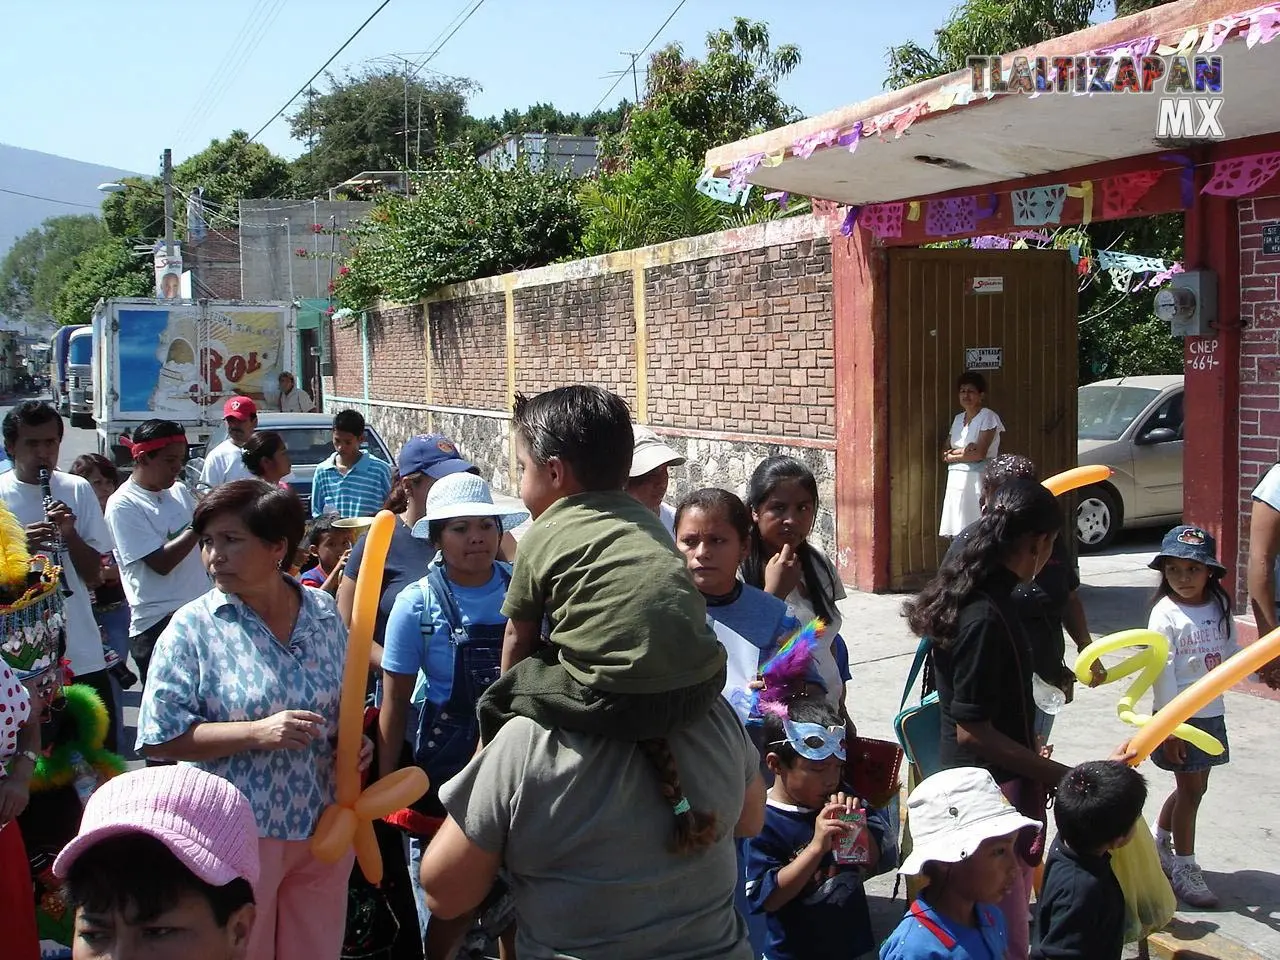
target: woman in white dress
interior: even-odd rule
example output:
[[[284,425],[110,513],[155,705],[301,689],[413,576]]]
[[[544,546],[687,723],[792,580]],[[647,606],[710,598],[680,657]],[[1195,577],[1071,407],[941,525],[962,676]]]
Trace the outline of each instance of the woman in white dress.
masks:
[[[982,474],[987,460],[998,455],[1004,424],[995,412],[985,407],[987,385],[984,377],[976,371],[965,371],[957,380],[958,399],[963,411],[953,420],[942,458],[947,465],[947,482],[939,531],[941,537],[954,537],[980,517],[980,498]]]

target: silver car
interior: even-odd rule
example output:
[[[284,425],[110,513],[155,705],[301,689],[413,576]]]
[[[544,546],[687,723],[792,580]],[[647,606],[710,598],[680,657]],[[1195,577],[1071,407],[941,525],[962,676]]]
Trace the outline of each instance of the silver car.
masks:
[[[333,453],[332,440],[332,415],[319,413],[261,413],[258,418],[257,432],[275,432],[281,436],[289,453],[293,471],[286,479],[309,511],[313,477],[316,467]],[[374,428],[366,426],[362,451],[389,464],[395,471],[395,462],[386,444]],[[203,459],[193,459],[187,465],[185,474],[189,488],[197,489],[193,481],[199,477]],[[224,424],[215,428],[208,441],[207,450],[212,450],[227,437]]]
[[[1101,381],[1078,388],[1078,461],[1080,465],[1102,464],[1113,468],[1110,480],[1080,490],[1076,520],[1077,540],[1082,550],[1102,550],[1113,541],[1119,530],[1145,526],[1172,525],[1180,521],[1183,507],[1183,471],[1184,377],[1178,376],[1137,376]]]

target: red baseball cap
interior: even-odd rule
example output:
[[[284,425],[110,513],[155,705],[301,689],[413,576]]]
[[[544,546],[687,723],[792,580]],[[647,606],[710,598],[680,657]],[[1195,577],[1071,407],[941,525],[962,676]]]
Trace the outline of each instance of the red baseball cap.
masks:
[[[243,421],[247,421],[257,418],[257,406],[251,398],[236,396],[228,399],[224,405],[224,419],[233,419]]]

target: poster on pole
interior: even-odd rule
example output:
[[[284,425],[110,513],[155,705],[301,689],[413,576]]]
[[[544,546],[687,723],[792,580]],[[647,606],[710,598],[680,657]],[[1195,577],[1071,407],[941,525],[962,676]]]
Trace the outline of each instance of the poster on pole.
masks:
[[[167,255],[164,243],[157,243],[154,255],[155,279],[155,297],[159,299],[180,299],[182,295],[182,276],[183,272],[181,246],[177,242],[173,246],[173,255]]]

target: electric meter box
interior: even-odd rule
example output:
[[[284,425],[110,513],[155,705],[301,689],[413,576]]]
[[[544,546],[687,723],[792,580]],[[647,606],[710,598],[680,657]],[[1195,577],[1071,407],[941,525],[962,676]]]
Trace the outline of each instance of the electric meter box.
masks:
[[[1174,276],[1169,286],[1157,292],[1154,302],[1154,311],[1157,317],[1170,323],[1171,335],[1179,338],[1211,336],[1211,328],[1217,320],[1217,275],[1207,270],[1190,270]]]

